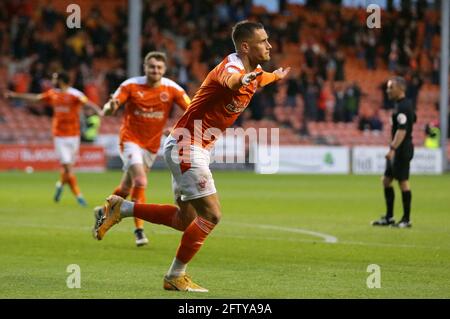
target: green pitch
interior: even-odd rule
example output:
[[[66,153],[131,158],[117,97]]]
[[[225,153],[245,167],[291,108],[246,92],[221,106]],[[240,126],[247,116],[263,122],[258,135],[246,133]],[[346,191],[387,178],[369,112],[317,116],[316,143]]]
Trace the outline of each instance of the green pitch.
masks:
[[[237,172],[213,172],[222,203],[223,219],[187,270],[196,281],[210,290],[208,294],[194,294],[167,292],[162,289],[162,279],[174,256],[181,234],[164,226],[146,224],[146,233],[150,240],[150,246],[135,248],[132,218],[114,227],[100,243],[91,237],[92,207],[101,203],[119,181],[120,172],[78,174],[79,185],[89,204],[89,208],[78,207],[68,188],[64,189],[63,200],[58,205],[52,202],[54,185],[59,173],[0,173],[0,298],[450,298],[450,176],[413,176],[411,180],[413,192],[412,229],[374,228],[368,224],[384,212],[380,176],[266,176]],[[156,171],[149,175],[148,201],[161,203],[172,202],[169,171]],[[69,289],[66,283],[69,264],[79,265],[81,272],[81,289]],[[368,289],[366,282],[370,274],[366,268],[371,264],[379,265],[381,288]],[[396,218],[401,216],[401,196],[396,185]]]

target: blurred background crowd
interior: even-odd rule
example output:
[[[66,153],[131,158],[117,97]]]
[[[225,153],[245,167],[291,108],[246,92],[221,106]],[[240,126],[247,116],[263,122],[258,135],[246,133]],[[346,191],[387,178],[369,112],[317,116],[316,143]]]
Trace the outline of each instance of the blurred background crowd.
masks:
[[[415,133],[416,142],[422,143],[425,137],[425,124],[438,120],[438,94],[440,54],[440,27],[439,2],[420,1],[401,1],[400,7],[393,7],[393,1],[388,1],[381,14],[381,28],[368,29],[366,7],[344,7],[340,1],[306,1],[302,4],[293,4],[285,0],[276,1],[277,8],[275,12],[250,0],[143,0],[141,48],[143,57],[150,50],[160,50],[168,53],[170,59],[167,76],[182,85],[192,97],[209,71],[227,55],[235,51],[230,37],[231,28],[238,20],[249,19],[262,22],[268,32],[272,46],[272,59],[264,68],[269,71],[281,66],[291,66],[293,70],[288,80],[272,85],[256,94],[248,109],[235,125],[242,126],[282,127],[282,143],[351,145],[356,144],[385,144],[388,131],[389,110],[392,106],[385,93],[387,78],[395,73],[406,77],[408,85],[407,96],[412,99],[419,116],[419,128]],[[0,90],[8,88],[18,92],[40,93],[50,88],[50,73],[60,70],[68,70],[74,87],[84,92],[95,103],[102,105],[126,77],[128,17],[126,0],[113,0],[106,2],[91,0],[78,1],[82,9],[81,29],[66,27],[68,1],[5,0],[0,2],[0,69],[1,75]],[[27,105],[18,101],[8,102],[0,101],[0,115],[5,126],[18,119],[34,117],[31,121],[45,127],[47,122],[36,118],[51,116],[51,109],[44,106]],[[44,134],[30,134],[31,138],[4,132],[0,137],[1,142],[40,142],[50,137]],[[118,132],[118,118],[105,120],[100,131],[104,134]],[[175,111],[173,117],[180,115]]]

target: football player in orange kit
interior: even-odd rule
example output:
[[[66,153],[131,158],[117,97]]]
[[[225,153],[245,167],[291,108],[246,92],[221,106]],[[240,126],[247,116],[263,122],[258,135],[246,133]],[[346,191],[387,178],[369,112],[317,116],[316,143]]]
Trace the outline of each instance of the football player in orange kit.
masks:
[[[57,88],[52,88],[41,94],[21,94],[13,92],[8,92],[4,95],[9,98],[18,98],[33,102],[43,101],[53,107],[52,132],[53,132],[55,149],[61,162],[62,168],[60,180],[56,184],[56,189],[54,197],[54,202],[59,202],[61,198],[64,184],[69,184],[72,192],[76,197],[78,203],[83,206],[88,206],[79,189],[75,175],[73,173],[73,165],[79,149],[80,141],[80,110],[83,105],[87,106],[93,109],[100,115],[102,115],[101,108],[89,100],[83,93],[69,85],[69,77],[67,73],[61,72],[52,74],[52,83]]]
[[[112,193],[125,199],[130,195],[133,202],[141,204],[146,202],[145,193],[147,185],[147,173],[151,168],[156,157],[160,145],[161,137],[173,104],[175,103],[185,111],[189,105],[190,99],[183,88],[173,81],[163,76],[166,71],[167,59],[165,53],[153,51],[147,54],[144,61],[144,68],[145,76],[131,78],[123,82],[115,92],[112,97],[104,106],[103,110],[106,116],[113,113],[124,103],[125,109],[122,125],[120,129],[120,149],[124,173],[120,183]],[[138,247],[148,244],[148,240],[143,231],[144,221],[135,217],[135,240]],[[95,211],[102,210],[99,206]]]
[[[186,273],[187,264],[199,250],[207,237],[221,219],[221,210],[212,175],[209,169],[210,150],[218,136],[210,132],[222,132],[231,125],[245,109],[258,88],[286,77],[291,68],[280,68],[271,73],[264,72],[259,64],[270,60],[270,45],[267,34],[262,24],[243,20],[233,27],[232,37],[237,53],[230,54],[210,72],[193,99],[191,105],[178,122],[165,142],[164,149],[165,159],[172,173],[173,181],[173,189],[178,205],[137,204],[124,200],[120,197],[112,195],[107,198],[101,214],[97,214],[93,232],[96,239],[101,240],[109,229],[123,218],[134,216],[153,223],[165,225],[184,232],[175,257],[163,281],[163,287],[167,290],[204,292],[208,290],[194,283]]]

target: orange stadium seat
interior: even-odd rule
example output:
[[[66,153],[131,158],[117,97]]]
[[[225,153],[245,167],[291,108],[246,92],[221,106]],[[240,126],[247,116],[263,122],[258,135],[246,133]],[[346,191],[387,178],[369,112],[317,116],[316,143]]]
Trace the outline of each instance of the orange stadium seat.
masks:
[[[280,130],[280,141],[284,144],[314,144],[320,136],[327,142],[343,145],[386,145],[390,135],[390,112],[382,109],[382,93],[379,87],[391,74],[380,60],[378,70],[367,70],[363,61],[356,58],[354,48],[345,48],[346,56],[345,70],[346,82],[357,82],[363,93],[361,97],[360,112],[377,112],[383,124],[383,131],[377,134],[370,134],[358,131],[358,117],[352,123],[308,122],[307,127],[311,137],[301,137],[298,133],[302,126],[303,112],[303,99],[298,95],[296,108],[292,109],[284,106],[286,98],[286,83],[280,83],[275,98],[276,104],[273,110],[275,120],[266,120],[258,121],[248,120],[244,121],[243,127],[264,127],[271,128],[283,126]],[[5,101],[0,99],[0,115],[6,123],[0,124],[0,142],[13,141],[47,142],[51,140],[51,121],[48,117],[31,115],[24,109],[14,108]],[[290,20],[301,17],[306,21],[301,31],[301,39],[321,38],[326,27],[326,12],[311,12],[298,5],[287,4],[290,15],[274,15],[273,24],[281,26]],[[417,145],[423,144],[425,123],[440,119],[434,104],[439,100],[439,87],[425,82],[419,94],[417,109],[418,121],[414,130],[414,138]],[[181,57],[188,62],[191,67],[190,71],[197,79],[203,79],[209,70],[207,64],[200,60],[204,49],[202,40],[192,41],[190,50],[177,48],[174,39],[160,34],[156,38],[170,53],[178,50]],[[277,65],[290,66],[300,74],[303,70],[304,58],[299,43],[282,43],[283,53],[273,53]],[[119,132],[121,117],[117,116],[101,119],[100,134],[115,134]],[[119,61],[102,57],[93,59],[92,71],[96,74],[118,67]],[[87,17],[94,6],[100,6],[104,3],[97,0],[79,0],[75,2],[81,7],[82,18]],[[65,13],[67,7],[73,0],[59,0],[52,2],[56,10]],[[106,88],[93,89],[93,95],[99,104],[107,98]],[[102,10],[101,12],[107,22],[113,25],[116,21],[116,14],[114,10]],[[350,17],[354,14],[361,15],[361,10],[350,8],[342,8],[341,13],[343,17]],[[120,6],[126,8],[128,0],[108,0],[108,7],[113,8]],[[252,14],[258,15],[266,13],[263,6],[252,6]],[[53,33],[44,33],[42,37],[58,37],[64,29]],[[35,8],[46,4],[47,0],[32,1]],[[7,78],[7,67],[0,67],[0,77]],[[418,35],[423,38],[423,25],[419,25]],[[189,83],[192,89],[196,89],[200,83]],[[171,116],[176,117],[180,116],[180,111],[175,110]],[[312,23],[318,27],[309,27],[308,23]],[[174,125],[172,120],[168,126]],[[289,123],[292,127],[284,127]],[[432,19],[433,13],[428,13]]]

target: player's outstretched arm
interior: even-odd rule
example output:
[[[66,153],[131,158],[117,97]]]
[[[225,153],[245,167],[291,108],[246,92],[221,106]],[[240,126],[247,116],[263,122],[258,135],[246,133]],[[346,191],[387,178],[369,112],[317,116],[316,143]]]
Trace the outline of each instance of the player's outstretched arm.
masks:
[[[243,86],[249,85],[254,79],[263,73],[264,72],[251,72],[249,73],[243,74],[237,73],[233,73],[226,81],[226,85],[232,90],[237,90]]]
[[[104,113],[102,109],[95,103],[89,100],[88,99],[85,103],[85,107],[86,106],[92,109],[96,112],[97,115],[102,116],[104,115]]]
[[[267,72],[263,72],[262,77],[260,83],[260,87],[263,87],[275,81],[284,79],[287,75],[291,69],[290,67],[284,68],[281,67],[271,73]]]
[[[266,85],[277,80],[284,79],[289,72],[290,71],[290,67],[287,68],[280,68],[271,73],[266,72],[262,71],[258,72],[252,72],[244,74],[237,73],[233,73],[226,81],[228,87],[233,90],[238,90],[240,87],[248,85],[259,76],[263,77],[260,82],[261,87]]]
[[[284,79],[289,72],[290,72],[291,68],[289,67],[283,69],[282,67],[281,67],[271,73],[274,73],[278,78],[278,80]]]
[[[110,100],[104,104],[103,109],[102,111],[105,116],[114,114],[117,109],[118,109],[120,104],[118,100],[116,99],[111,95],[110,98]]]
[[[19,93],[11,91],[7,91],[4,93],[4,97],[8,99],[9,98],[13,98],[22,99],[31,102],[37,102],[41,100],[43,96],[42,94],[21,93]]]

